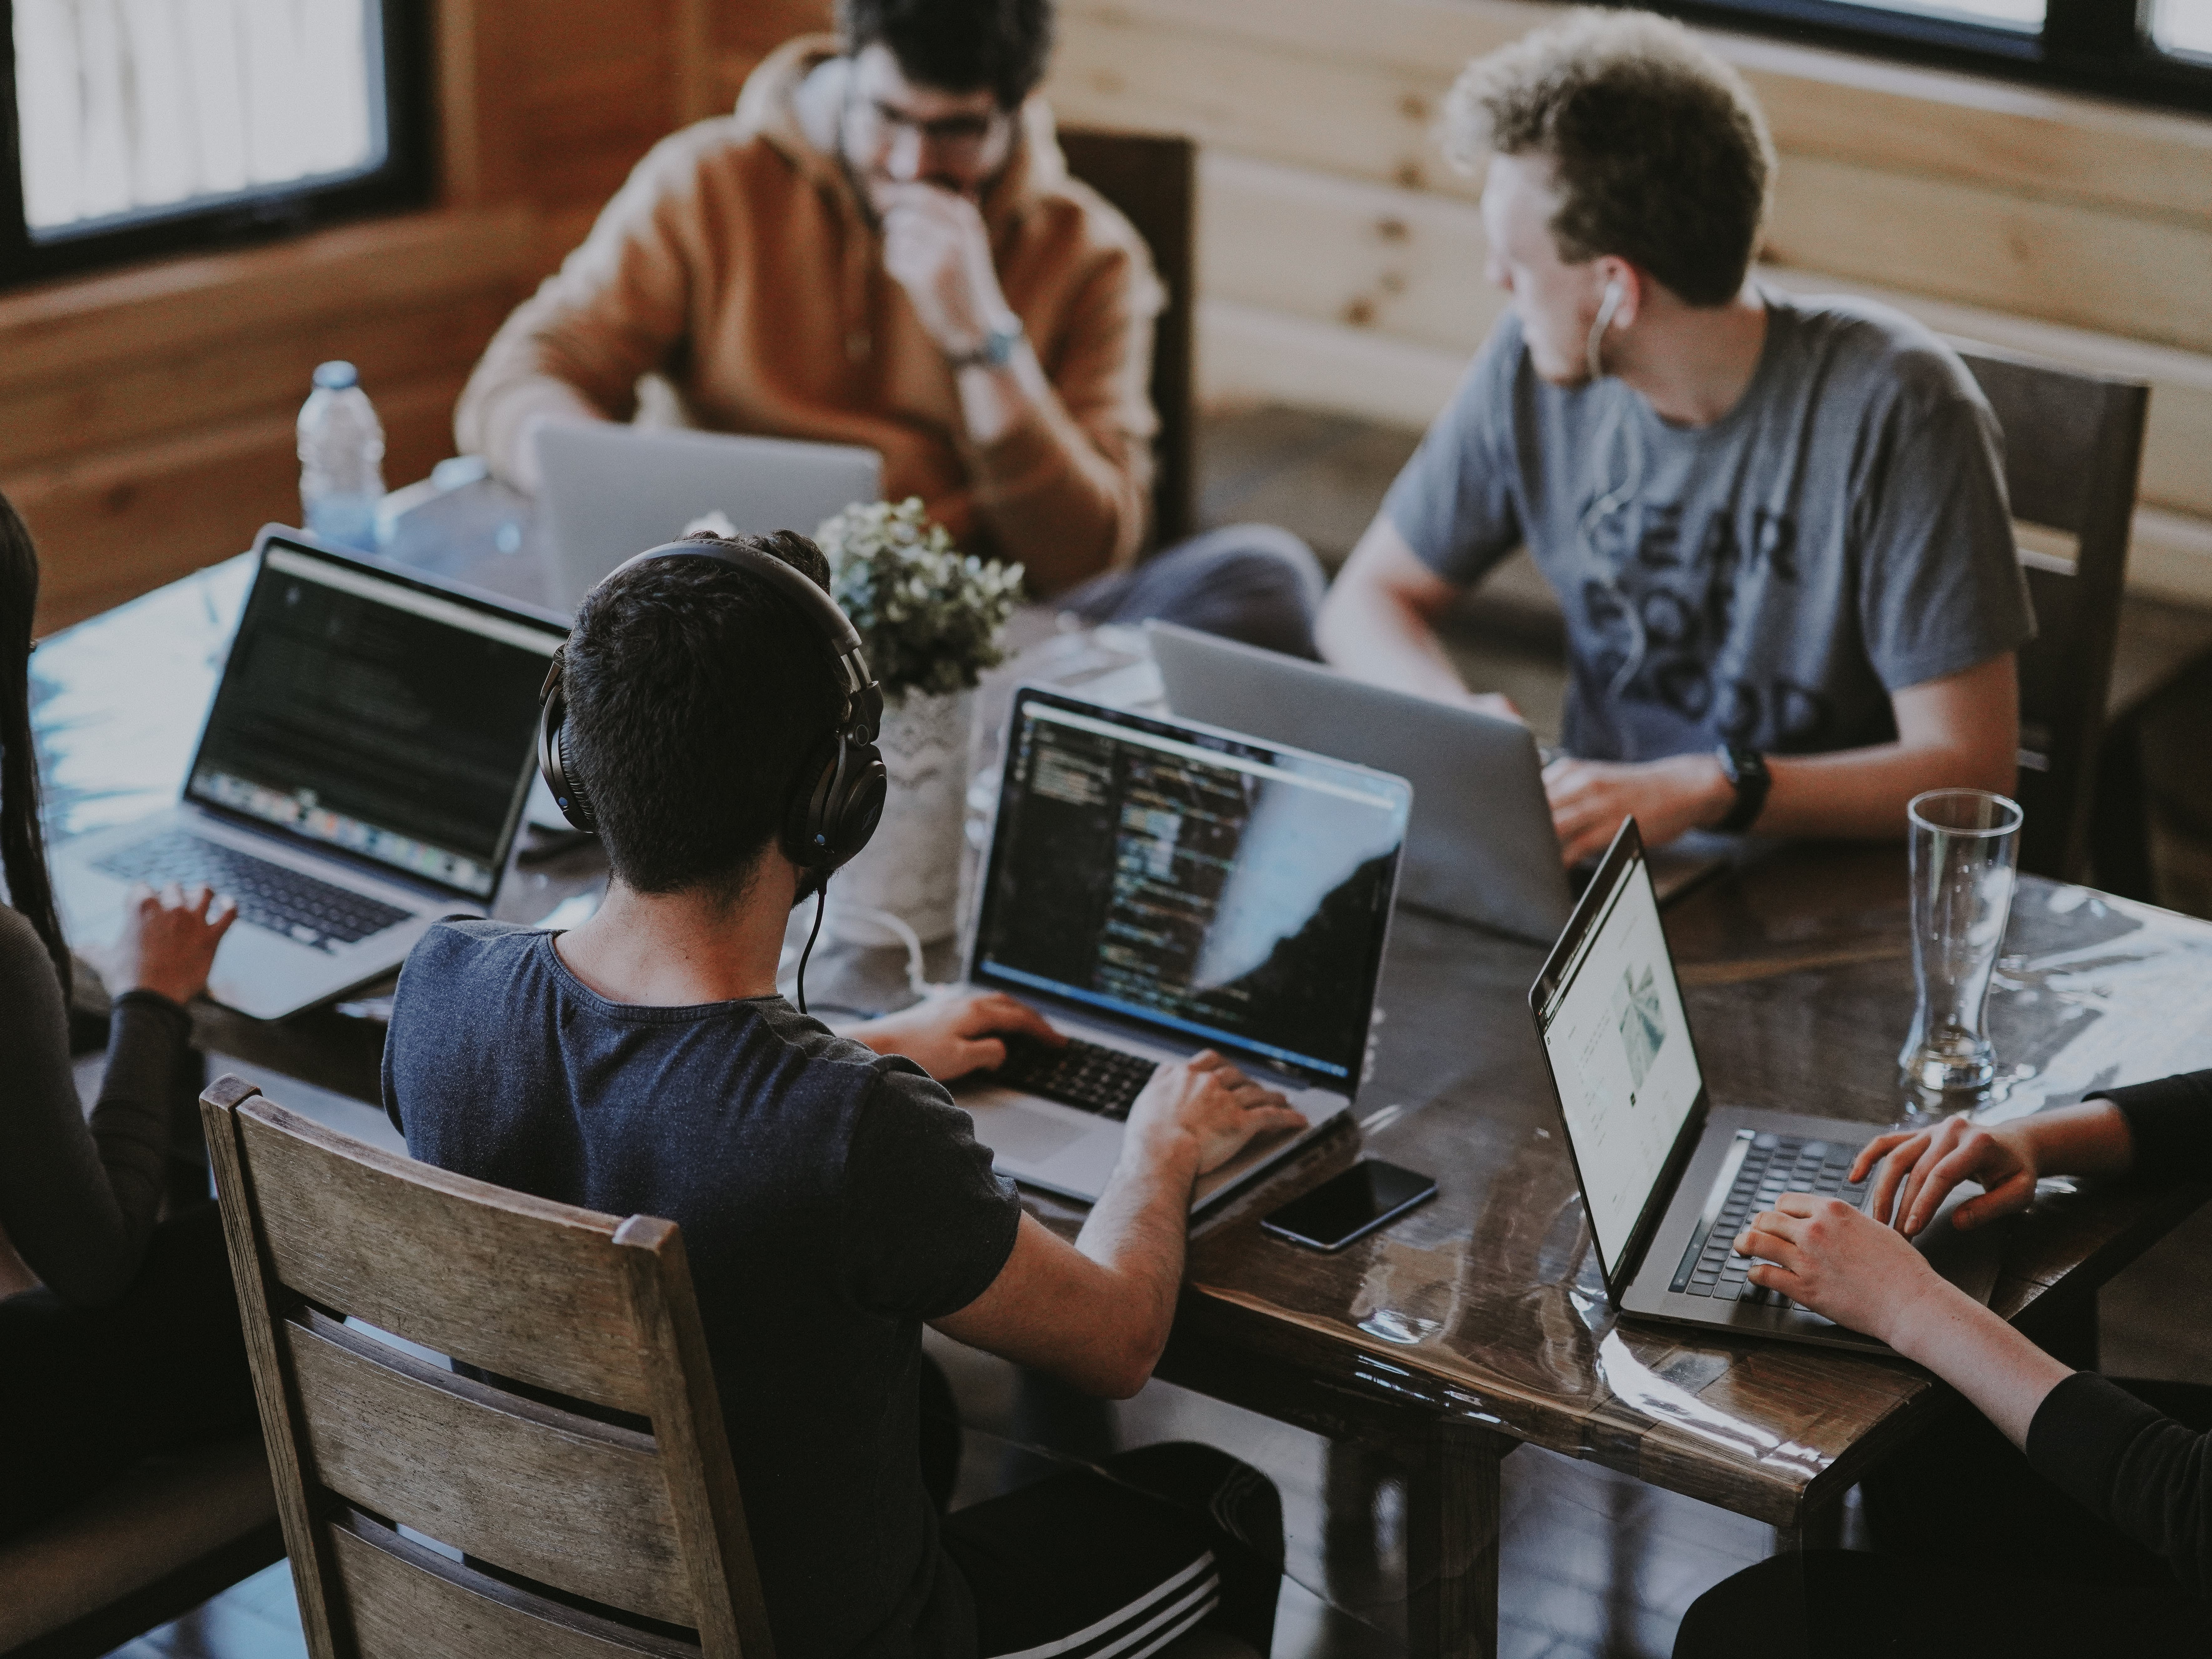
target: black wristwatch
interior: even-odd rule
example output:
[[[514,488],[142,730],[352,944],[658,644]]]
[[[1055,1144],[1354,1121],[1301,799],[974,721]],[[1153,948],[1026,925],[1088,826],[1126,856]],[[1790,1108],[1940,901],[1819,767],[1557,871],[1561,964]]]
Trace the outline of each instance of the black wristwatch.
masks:
[[[1715,753],[1726,779],[1735,792],[1736,801],[1729,812],[1714,827],[1725,833],[1740,833],[1749,830],[1763,811],[1772,779],[1765,757],[1759,750],[1732,744],[1723,744]]]

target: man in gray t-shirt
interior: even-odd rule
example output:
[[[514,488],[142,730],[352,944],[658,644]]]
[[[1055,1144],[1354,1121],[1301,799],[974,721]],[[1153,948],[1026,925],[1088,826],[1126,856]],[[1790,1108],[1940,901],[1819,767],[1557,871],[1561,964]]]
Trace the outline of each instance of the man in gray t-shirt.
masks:
[[[1891,309],[1850,300],[1796,301],[1746,279],[1771,166],[1763,125],[1741,82],[1674,26],[1636,13],[1573,17],[1472,65],[1455,94],[1449,124],[1463,151],[1491,154],[1483,203],[1492,275],[1514,298],[1340,576],[1320,623],[1323,653],[1356,674],[1432,695],[1467,698],[1431,623],[1468,586],[1523,544],[1559,595],[1566,623],[1572,680],[1562,758],[1546,775],[1555,820],[1570,862],[1600,851],[1630,812],[1653,842],[1700,826],[1791,834],[1894,835],[1913,793],[1948,784],[2009,789],[2018,738],[2014,653],[2034,631],[2014,546],[1996,421],[1962,363],[1929,331]]]

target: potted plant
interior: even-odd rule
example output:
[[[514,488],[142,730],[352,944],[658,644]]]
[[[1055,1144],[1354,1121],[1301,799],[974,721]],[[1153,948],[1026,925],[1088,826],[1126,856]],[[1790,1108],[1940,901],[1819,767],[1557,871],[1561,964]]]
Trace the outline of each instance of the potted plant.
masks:
[[[943,526],[929,520],[918,497],[898,502],[855,503],[823,523],[815,537],[831,565],[833,597],[853,622],[885,701],[879,744],[890,783],[882,822],[868,848],[836,873],[828,890],[828,924],[838,936],[862,942],[890,942],[869,912],[896,915],[926,944],[956,932],[964,794],[975,687],[981,672],[1003,659],[999,637],[1019,597],[1023,567],[961,554]]]

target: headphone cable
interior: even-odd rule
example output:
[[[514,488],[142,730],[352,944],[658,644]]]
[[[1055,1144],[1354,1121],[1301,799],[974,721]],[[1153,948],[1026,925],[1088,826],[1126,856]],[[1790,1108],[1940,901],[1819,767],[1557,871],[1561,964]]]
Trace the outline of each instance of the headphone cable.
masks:
[[[815,916],[798,965],[795,988],[798,1010],[804,1016],[809,1013],[805,988],[805,975],[808,962],[823,924],[828,878],[824,875],[817,889],[817,906]]]

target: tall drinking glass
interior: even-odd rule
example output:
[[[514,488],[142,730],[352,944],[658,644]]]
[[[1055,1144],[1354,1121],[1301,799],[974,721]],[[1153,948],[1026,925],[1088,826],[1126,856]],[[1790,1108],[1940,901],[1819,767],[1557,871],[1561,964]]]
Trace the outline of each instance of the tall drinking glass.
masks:
[[[1923,793],[1909,803],[1911,922],[1917,1009],[1899,1060],[1907,1081],[1920,1091],[1954,1097],[1987,1091],[1996,1073],[1994,1050],[1986,1031],[1986,1001],[2014,892],[2021,809],[2008,798],[1979,790],[1950,789]]]

